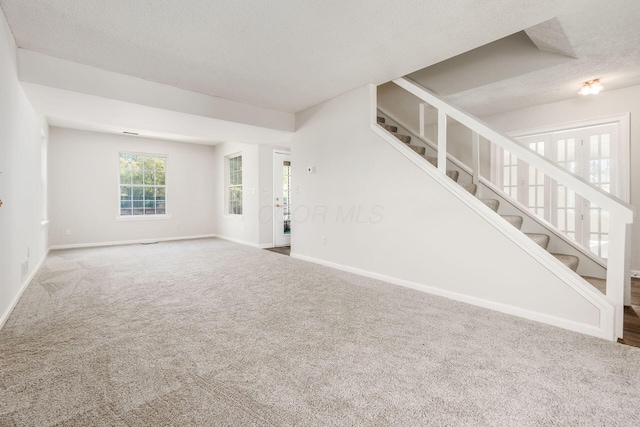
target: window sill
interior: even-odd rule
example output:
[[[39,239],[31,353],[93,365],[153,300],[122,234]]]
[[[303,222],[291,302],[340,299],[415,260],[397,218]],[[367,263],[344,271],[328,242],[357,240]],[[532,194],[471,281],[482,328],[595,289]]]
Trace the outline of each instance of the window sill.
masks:
[[[226,219],[238,220],[242,220],[243,219],[243,215],[241,214],[225,214],[222,216]]]
[[[157,220],[166,220],[171,218],[171,215],[133,215],[131,216],[118,216],[116,217],[116,221],[136,221]]]

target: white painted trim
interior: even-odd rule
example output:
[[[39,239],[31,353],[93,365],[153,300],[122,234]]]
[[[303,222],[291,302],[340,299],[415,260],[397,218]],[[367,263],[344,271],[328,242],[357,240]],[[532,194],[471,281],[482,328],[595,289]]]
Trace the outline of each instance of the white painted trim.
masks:
[[[183,236],[173,237],[158,238],[121,241],[101,242],[63,245],[59,245],[50,247],[50,250],[72,249],[98,247],[138,244],[145,244],[168,241],[191,240],[209,238],[220,237],[215,234],[208,234],[206,235]]]
[[[125,216],[117,216],[115,220],[119,222],[122,221],[134,221],[157,220],[166,220],[171,219],[171,215],[130,215]]]
[[[269,243],[265,244],[262,244],[258,245],[259,250],[260,249],[265,249],[272,248],[276,247],[273,245],[275,244]]]
[[[603,328],[606,324],[597,327],[553,316],[540,313],[509,305],[472,296],[461,294],[437,287],[426,285],[347,266],[332,262],[294,253],[290,253],[290,257],[337,269],[343,271],[401,286],[434,295],[504,313],[539,322],[596,337],[614,341],[610,333],[611,328]],[[601,313],[601,318],[605,313]]]
[[[23,294],[29,285],[44,263],[49,253],[49,250],[47,250],[31,273],[22,284],[20,289],[13,301],[7,309],[0,319],[0,330],[3,328],[11,314],[14,309],[21,298]]]
[[[216,237],[220,239],[232,242],[255,248],[260,249],[260,245],[259,244],[243,240],[225,236],[219,235],[217,235],[213,237]],[[271,247],[273,246],[269,246],[267,247]]]

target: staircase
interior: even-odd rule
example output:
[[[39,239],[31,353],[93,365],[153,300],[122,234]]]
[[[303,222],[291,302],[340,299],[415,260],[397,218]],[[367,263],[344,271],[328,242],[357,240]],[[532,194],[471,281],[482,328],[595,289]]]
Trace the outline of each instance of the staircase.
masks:
[[[387,124],[385,118],[378,116],[377,123],[388,132],[424,158],[424,159],[435,167],[438,167],[438,158],[427,156],[425,147],[417,145],[411,144],[412,138],[411,136],[398,133],[398,127],[393,125]],[[522,216],[518,215],[500,215],[499,211],[500,205],[500,201],[496,199],[480,199],[483,203],[514,227],[521,230],[524,221]],[[577,273],[580,259],[576,256],[567,254],[557,253],[550,253],[557,259],[572,271]],[[525,233],[525,235],[545,250],[547,250],[551,239],[550,235],[541,233]],[[586,276],[581,276],[587,281],[597,288],[600,292],[605,293],[605,280]],[[459,183],[463,188],[476,197],[477,185],[472,183]],[[459,171],[447,169],[446,175],[455,182],[458,182],[459,176]]]

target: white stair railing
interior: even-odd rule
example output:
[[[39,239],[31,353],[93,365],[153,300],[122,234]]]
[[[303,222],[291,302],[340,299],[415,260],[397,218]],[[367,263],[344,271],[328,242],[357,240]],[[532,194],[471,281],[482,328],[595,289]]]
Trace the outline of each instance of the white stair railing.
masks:
[[[585,199],[610,212],[609,239],[609,254],[607,264],[606,295],[616,307],[615,320],[615,333],[619,339],[623,335],[624,304],[630,301],[630,229],[635,213],[635,208],[558,165],[506,135],[492,128],[480,120],[446,102],[431,92],[406,78],[400,78],[392,81],[437,110],[438,120],[438,170],[445,175],[447,166],[447,119],[452,118],[472,131],[472,168],[474,184],[479,182],[480,151],[479,146],[480,136],[511,153],[524,162],[542,172],[558,183],[574,191]],[[424,136],[424,104],[420,103],[420,135]]]

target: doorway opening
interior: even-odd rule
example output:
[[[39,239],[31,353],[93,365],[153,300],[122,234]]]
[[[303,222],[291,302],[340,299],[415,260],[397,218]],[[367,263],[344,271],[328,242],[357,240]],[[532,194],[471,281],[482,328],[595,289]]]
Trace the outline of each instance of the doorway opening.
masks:
[[[290,152],[274,151],[274,247],[283,247],[291,245],[291,235],[292,231],[291,214],[291,169]]]

